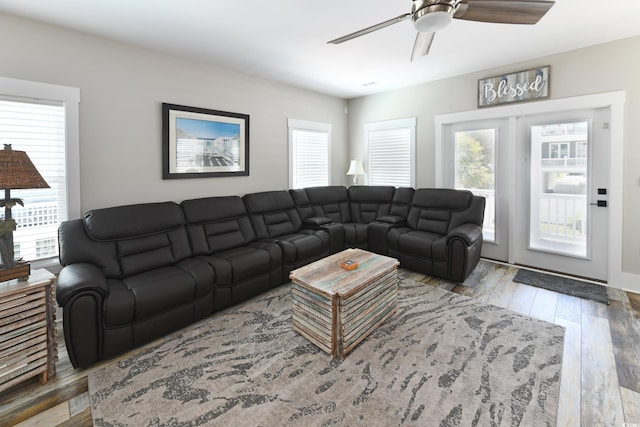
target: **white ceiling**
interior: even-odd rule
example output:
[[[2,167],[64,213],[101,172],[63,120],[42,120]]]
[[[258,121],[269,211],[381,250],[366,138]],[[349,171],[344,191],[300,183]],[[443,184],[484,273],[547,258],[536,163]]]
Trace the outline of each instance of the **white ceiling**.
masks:
[[[411,0],[243,0],[0,0],[0,11],[47,22],[126,43],[259,77],[346,98],[351,98],[521,61],[640,34],[640,0],[558,0],[544,18],[535,26],[492,24],[457,20],[436,35],[430,54],[413,62],[409,61],[416,33],[409,20],[339,45],[329,45],[327,41],[410,11]]]

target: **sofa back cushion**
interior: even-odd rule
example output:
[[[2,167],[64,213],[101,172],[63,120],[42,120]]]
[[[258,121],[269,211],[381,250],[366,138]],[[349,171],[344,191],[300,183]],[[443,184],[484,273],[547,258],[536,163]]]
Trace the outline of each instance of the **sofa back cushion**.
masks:
[[[93,210],[89,211],[82,218],[86,238],[75,233],[84,253],[77,251],[67,251],[66,263],[83,262],[97,258],[101,259],[100,266],[109,278],[120,278],[157,268],[171,265],[192,255],[184,223],[183,214],[178,204],[171,202],[132,205]],[[68,234],[60,239],[61,245],[75,245],[73,236]]]
[[[343,223],[351,222],[349,203],[349,199],[346,187],[342,186],[328,186],[324,187],[311,187],[303,189],[307,195],[310,205],[316,217],[324,217],[329,218],[336,222]]]
[[[241,198],[236,196],[228,196],[226,197],[215,197],[187,200],[181,203],[187,226],[187,231],[191,242],[193,255],[208,255],[230,249],[243,246],[255,240],[256,238],[244,204]]]
[[[304,189],[299,188],[297,189],[290,189],[289,192],[292,198],[301,218],[303,221],[308,218],[314,217],[315,215],[314,211],[310,204],[308,197]]]
[[[473,196],[471,192],[464,190],[442,189],[416,189],[414,195],[407,219],[407,225],[415,230],[425,231],[445,236],[452,227],[451,219],[454,212],[463,212],[470,206]]]
[[[243,200],[248,212],[251,223],[258,239],[273,238],[298,232],[302,227],[302,221],[289,192],[285,190],[246,194],[248,195],[243,196]]]
[[[391,204],[396,187],[388,186],[351,186],[348,190],[351,218],[351,222],[362,223],[367,224],[374,221],[379,217],[389,215]]]
[[[395,190],[390,209],[389,214],[393,216],[398,216],[403,218],[407,218],[412,202],[414,194],[414,189],[410,187],[402,187]]]

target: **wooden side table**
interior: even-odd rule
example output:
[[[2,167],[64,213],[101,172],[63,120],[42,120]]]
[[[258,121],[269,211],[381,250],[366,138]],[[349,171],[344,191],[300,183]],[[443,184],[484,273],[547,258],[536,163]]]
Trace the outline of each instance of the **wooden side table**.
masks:
[[[0,283],[0,392],[34,376],[40,376],[41,383],[45,384],[50,376],[55,375],[55,364],[58,358],[55,319],[55,275],[44,269],[36,269],[25,282],[15,279]]]

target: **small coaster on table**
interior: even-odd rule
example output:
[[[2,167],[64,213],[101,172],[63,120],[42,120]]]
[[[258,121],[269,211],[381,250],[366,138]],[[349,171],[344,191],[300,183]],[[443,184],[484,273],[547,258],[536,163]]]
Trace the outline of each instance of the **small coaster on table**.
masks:
[[[340,267],[346,270],[352,270],[357,268],[358,267],[358,263],[352,260],[345,260],[340,262]]]

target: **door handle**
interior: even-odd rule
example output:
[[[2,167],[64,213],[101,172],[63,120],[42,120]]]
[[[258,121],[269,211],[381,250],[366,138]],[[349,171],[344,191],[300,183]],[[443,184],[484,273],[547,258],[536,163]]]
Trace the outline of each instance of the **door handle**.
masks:
[[[590,205],[601,207],[607,207],[607,201],[605,200],[599,200],[595,203],[590,203]]]

